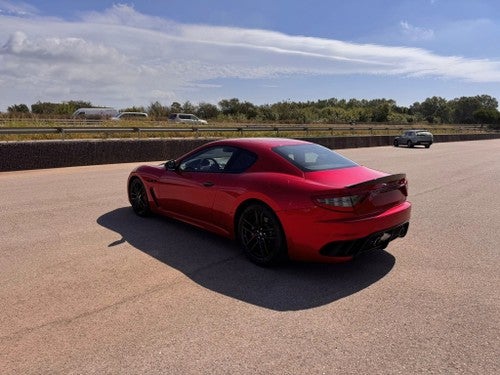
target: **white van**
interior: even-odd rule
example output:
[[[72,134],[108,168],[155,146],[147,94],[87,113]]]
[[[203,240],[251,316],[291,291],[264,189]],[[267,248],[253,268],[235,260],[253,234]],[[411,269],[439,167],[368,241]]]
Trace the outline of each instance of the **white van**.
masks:
[[[109,118],[116,116],[119,112],[115,109],[110,107],[94,107],[90,108],[79,108],[73,113],[72,118],[94,119]]]

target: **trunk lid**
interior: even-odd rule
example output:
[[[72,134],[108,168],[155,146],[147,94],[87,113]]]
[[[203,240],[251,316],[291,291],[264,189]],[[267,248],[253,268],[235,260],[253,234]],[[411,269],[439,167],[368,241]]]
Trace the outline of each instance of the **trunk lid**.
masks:
[[[307,173],[306,178],[317,183],[322,185],[322,191],[315,197],[315,201],[322,206],[333,210],[344,211],[350,211],[360,215],[371,214],[383,211],[389,208],[403,203],[408,195],[406,175],[402,173],[391,175],[362,166],[357,166],[351,168],[314,172]]]
[[[400,204],[406,201],[408,193],[406,176],[403,172],[398,174],[393,174],[356,184],[350,185],[346,187],[348,190],[355,191],[357,195],[361,196],[358,203],[354,207],[355,212],[359,214],[372,213],[385,210],[389,208]]]

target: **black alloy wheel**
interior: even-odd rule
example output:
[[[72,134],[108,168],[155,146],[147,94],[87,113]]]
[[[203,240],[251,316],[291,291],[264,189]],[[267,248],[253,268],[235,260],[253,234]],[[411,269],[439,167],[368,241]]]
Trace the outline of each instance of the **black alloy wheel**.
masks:
[[[238,224],[238,239],[246,256],[253,262],[259,265],[264,266],[276,265],[286,259],[286,243],[283,231],[279,220],[271,209],[264,205],[258,204],[252,204],[245,208],[239,217]]]
[[[130,182],[129,195],[129,200],[135,213],[140,216],[144,217],[150,215],[150,209],[146,190],[143,184],[139,178],[135,178]]]

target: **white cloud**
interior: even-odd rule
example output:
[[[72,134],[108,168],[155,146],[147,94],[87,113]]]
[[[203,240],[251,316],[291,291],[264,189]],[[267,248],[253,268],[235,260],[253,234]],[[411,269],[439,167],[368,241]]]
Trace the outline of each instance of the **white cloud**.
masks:
[[[0,0],[0,15],[3,14],[21,16],[29,16],[37,14],[38,10],[34,7],[28,4],[21,2],[13,2],[6,0]]]
[[[124,60],[115,48],[96,43],[79,38],[69,37],[64,38],[56,37],[50,37],[38,40],[29,38],[24,32],[16,31],[9,38],[0,50],[2,54],[6,55],[15,56],[21,59],[32,59],[47,62],[54,61],[63,63],[67,61],[74,61],[80,63],[118,63]]]
[[[250,79],[312,74],[319,75],[336,75],[359,74],[431,77],[476,82],[500,82],[500,62],[452,56],[440,56],[424,49],[350,43],[337,40],[288,35],[272,31],[200,25],[179,24],[167,20],[138,13],[131,6],[117,5],[101,13],[87,13],[78,21],[71,22],[53,18],[4,16],[0,13],[0,33],[5,39],[0,41],[0,82],[2,89],[0,107],[19,102],[29,103],[39,100],[91,99],[94,104],[125,106],[133,104],[146,104],[158,100],[176,100],[185,91],[218,89],[220,84],[206,81],[224,78]],[[402,23],[403,29],[421,37],[432,37],[432,31],[413,27],[407,23]]]
[[[404,35],[408,37],[412,41],[416,41],[429,40],[434,38],[434,32],[432,29],[428,29],[414,26],[410,24],[406,21],[400,21],[400,27]]]

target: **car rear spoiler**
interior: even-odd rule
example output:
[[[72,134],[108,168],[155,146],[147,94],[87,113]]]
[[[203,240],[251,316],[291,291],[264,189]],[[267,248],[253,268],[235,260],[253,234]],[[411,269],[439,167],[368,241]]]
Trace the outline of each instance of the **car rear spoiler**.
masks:
[[[345,186],[348,188],[358,188],[367,186],[377,184],[387,183],[393,181],[398,181],[406,178],[406,174],[404,173],[400,173],[398,174],[394,174],[385,176],[375,179],[351,185]]]

